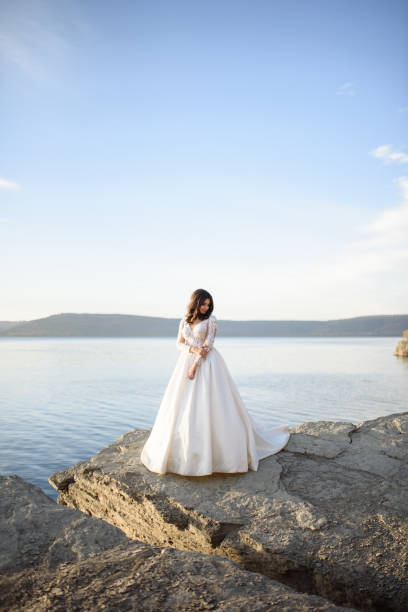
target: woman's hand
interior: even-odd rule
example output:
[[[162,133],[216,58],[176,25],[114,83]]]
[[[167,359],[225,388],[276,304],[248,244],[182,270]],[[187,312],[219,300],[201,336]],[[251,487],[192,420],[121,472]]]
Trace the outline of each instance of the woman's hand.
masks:
[[[205,358],[207,357],[209,350],[208,352],[208,348],[202,346],[197,348],[195,352],[202,357]]]

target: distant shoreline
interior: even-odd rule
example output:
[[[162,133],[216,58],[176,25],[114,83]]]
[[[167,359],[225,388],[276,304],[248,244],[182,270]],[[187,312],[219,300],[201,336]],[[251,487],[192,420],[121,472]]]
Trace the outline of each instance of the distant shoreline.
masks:
[[[11,336],[0,335],[0,341],[5,340],[21,340],[52,339],[75,340],[79,339],[100,340],[123,340],[127,339],[132,340],[138,339],[143,340],[159,340],[166,339],[170,340],[174,339],[174,336],[89,336],[48,336],[44,335],[30,336]],[[401,336],[390,336],[372,335],[368,336],[360,335],[341,335],[301,336],[226,336],[224,335],[219,337],[219,339],[257,339],[261,340],[268,339],[304,339],[308,338],[313,339],[345,339],[350,338],[373,339],[384,338],[399,340]]]
[[[23,338],[156,338],[174,337],[177,333],[180,319],[134,315],[106,314],[89,314],[63,313],[31,321],[15,322],[0,321],[0,338],[18,337]],[[408,329],[408,314],[406,315],[374,315],[326,321],[306,321],[292,320],[277,321],[269,320],[235,321],[218,319],[218,337],[262,338],[273,337],[289,338],[320,337],[381,337],[400,338],[404,330]]]

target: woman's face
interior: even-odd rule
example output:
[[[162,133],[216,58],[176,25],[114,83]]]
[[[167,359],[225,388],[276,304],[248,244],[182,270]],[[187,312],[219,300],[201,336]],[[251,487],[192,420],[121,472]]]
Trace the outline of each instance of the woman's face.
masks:
[[[201,314],[205,315],[210,307],[210,303],[211,303],[209,298],[206,298],[202,304],[200,305],[199,310]]]

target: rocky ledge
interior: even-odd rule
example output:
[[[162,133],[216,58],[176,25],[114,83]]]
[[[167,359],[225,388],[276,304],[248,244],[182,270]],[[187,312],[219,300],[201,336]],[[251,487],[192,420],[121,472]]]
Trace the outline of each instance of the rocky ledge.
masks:
[[[333,612],[345,610],[317,596],[305,595],[259,574],[243,570],[240,565],[220,556],[184,551],[169,547],[163,548],[131,540],[118,529],[99,519],[92,518],[77,510],[58,505],[39,489],[15,475],[0,477],[0,609],[10,612],[25,610],[35,612],[98,610],[178,611],[221,610],[226,612],[267,611],[271,610],[311,612],[315,610]]]
[[[401,339],[403,340],[399,341],[395,349],[395,355],[401,357],[408,357],[408,339]]]
[[[400,340],[396,347],[394,354],[397,356],[402,357],[408,357],[408,330],[404,330],[402,334],[403,336],[402,340]]]
[[[362,610],[408,610],[407,541],[408,476],[407,467],[408,443],[408,412],[386,416],[355,425],[349,422],[322,421],[306,423],[291,430],[291,438],[284,450],[260,462],[258,471],[235,475],[215,474],[203,477],[188,477],[169,474],[160,476],[152,473],[140,462],[140,453],[149,431],[131,430],[88,461],[79,463],[50,477],[50,483],[60,491],[58,503],[76,508],[118,527],[129,537],[152,545],[220,555],[239,563],[244,569],[260,573],[304,593],[316,594],[342,606],[349,606]]]

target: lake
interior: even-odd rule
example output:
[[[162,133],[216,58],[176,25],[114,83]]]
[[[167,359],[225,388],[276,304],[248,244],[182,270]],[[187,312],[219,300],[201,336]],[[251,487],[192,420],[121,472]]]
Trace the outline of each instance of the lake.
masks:
[[[17,474],[40,487],[55,500],[58,494],[47,482],[52,473],[89,458],[124,433],[135,428],[150,429],[179,354],[173,338],[0,338],[0,474]],[[248,411],[260,425],[276,425],[285,423],[292,427],[303,422],[322,420],[360,422],[380,416],[408,410],[408,361],[394,356],[393,351],[400,337],[390,338],[217,338],[215,345],[225,360]]]

